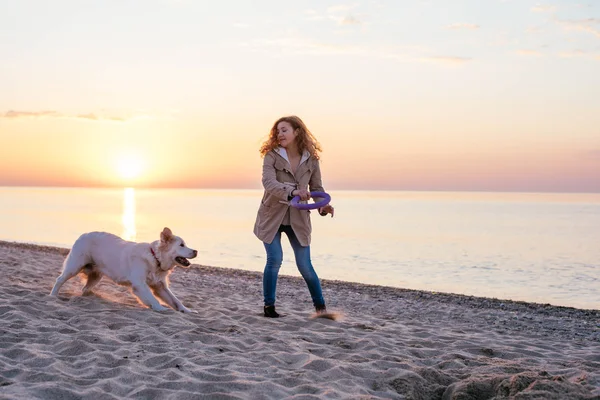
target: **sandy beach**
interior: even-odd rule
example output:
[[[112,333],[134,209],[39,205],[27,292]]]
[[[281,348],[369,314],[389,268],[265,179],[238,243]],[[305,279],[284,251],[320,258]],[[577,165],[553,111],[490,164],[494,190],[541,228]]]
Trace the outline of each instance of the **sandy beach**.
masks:
[[[278,310],[286,315],[281,319],[262,318],[262,282],[260,273],[196,265],[188,269],[176,269],[171,276],[171,287],[184,304],[198,313],[154,312],[139,304],[127,289],[104,279],[91,296],[81,296],[81,281],[77,278],[66,283],[57,299],[48,295],[69,250],[0,241],[0,399],[283,399],[600,399],[600,311],[418,291],[325,280],[322,285],[329,309],[342,315],[338,320],[310,319],[313,310],[307,288],[300,278],[281,276],[278,286]]]

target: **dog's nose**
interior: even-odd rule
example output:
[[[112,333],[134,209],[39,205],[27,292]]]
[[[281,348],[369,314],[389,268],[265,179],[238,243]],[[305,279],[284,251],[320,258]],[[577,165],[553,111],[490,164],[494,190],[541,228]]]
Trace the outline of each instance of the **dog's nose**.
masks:
[[[196,257],[197,255],[197,250],[193,250],[193,257]]]

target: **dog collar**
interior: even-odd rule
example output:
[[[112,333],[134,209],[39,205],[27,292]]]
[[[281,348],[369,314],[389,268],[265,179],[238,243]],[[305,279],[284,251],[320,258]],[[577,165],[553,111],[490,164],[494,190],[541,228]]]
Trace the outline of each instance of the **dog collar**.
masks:
[[[152,255],[156,261],[158,265],[159,269],[161,267],[161,263],[159,259],[156,256],[154,251],[152,247],[150,247],[150,250]]]

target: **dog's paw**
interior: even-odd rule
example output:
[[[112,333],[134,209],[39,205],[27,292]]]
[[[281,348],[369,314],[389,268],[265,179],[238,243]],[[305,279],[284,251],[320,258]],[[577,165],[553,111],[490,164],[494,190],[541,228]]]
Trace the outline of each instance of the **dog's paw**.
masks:
[[[166,307],[160,306],[154,306],[156,307],[152,307],[153,312],[154,311],[161,312],[166,312],[171,311],[171,309]]]
[[[178,310],[181,312],[184,313],[197,313],[197,312],[190,309],[184,306],[180,306],[182,307]]]

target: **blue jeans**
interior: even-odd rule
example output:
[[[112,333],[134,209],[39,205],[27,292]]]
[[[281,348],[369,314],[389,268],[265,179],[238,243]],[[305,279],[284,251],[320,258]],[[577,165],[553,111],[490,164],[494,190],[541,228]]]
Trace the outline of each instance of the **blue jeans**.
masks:
[[[283,252],[281,242],[281,233],[285,232],[289,240],[295,255],[296,264],[309,289],[314,306],[325,305],[319,279],[312,265],[310,258],[310,246],[305,247],[301,245],[292,229],[290,225],[281,225],[271,244],[264,243],[267,255],[267,259],[263,277],[263,288],[264,302],[265,306],[271,306],[275,304],[275,298],[278,275],[283,259]]]

